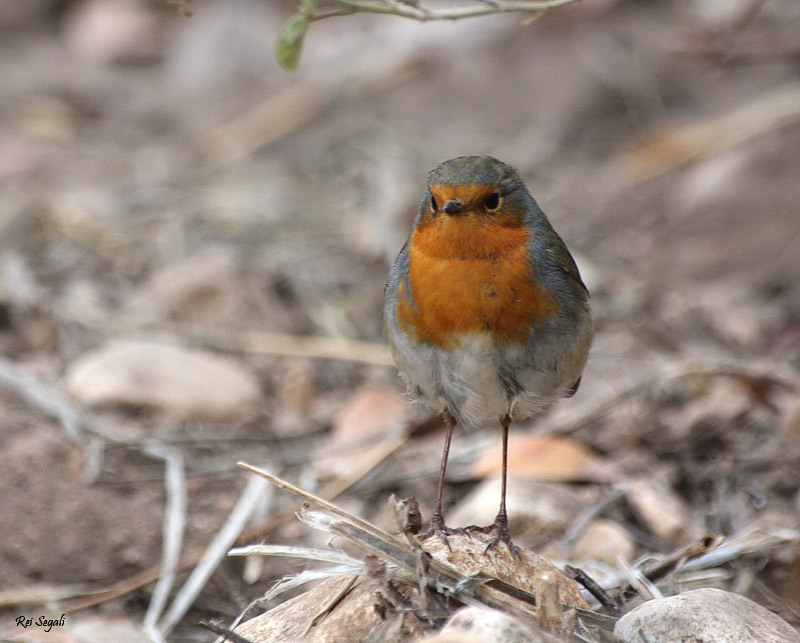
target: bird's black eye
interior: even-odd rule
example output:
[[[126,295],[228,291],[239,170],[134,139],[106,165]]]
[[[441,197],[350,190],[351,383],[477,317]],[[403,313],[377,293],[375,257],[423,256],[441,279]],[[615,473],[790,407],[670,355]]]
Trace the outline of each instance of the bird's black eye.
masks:
[[[495,192],[488,195],[484,201],[484,205],[487,210],[494,210],[498,208],[500,204],[500,197],[499,193]]]
[[[430,206],[433,211],[438,211],[438,206],[435,197],[431,196],[430,201]]]

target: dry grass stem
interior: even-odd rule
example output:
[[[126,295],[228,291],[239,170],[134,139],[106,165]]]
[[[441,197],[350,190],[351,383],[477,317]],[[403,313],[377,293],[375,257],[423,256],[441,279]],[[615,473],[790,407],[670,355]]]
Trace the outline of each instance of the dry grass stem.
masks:
[[[163,526],[163,542],[161,575],[155,586],[151,600],[144,618],[144,627],[153,640],[163,640],[163,634],[156,625],[167,603],[168,597],[176,578],[186,521],[186,483],[183,456],[179,450],[159,445],[150,449],[151,454],[164,459],[166,468],[166,479],[167,501]]]
[[[251,479],[225,523],[206,550],[202,558],[174,598],[168,610],[158,625],[158,630],[167,635],[181,619],[191,605],[244,527],[257,503],[260,502],[267,486],[259,479]]]
[[[374,13],[392,15],[421,21],[444,20],[455,20],[504,13],[529,13],[538,14],[579,1],[575,0],[521,0],[514,2],[499,0],[476,0],[464,3],[460,6],[439,6],[440,3],[430,2],[406,2],[390,0],[330,0],[331,8],[324,8],[311,19],[317,20],[329,17],[359,13]]]

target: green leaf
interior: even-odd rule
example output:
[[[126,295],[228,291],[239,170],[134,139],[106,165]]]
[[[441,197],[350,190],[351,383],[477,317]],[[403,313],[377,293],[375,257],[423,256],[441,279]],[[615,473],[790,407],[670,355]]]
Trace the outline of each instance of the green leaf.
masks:
[[[275,51],[276,60],[285,70],[292,70],[296,68],[302,48],[304,38],[312,18],[316,12],[317,0],[301,0],[298,12],[289,18],[278,38]]]
[[[275,55],[278,63],[286,70],[292,70],[296,68],[300,55],[305,34],[310,23],[309,18],[297,12],[287,22],[280,34],[276,44]]]

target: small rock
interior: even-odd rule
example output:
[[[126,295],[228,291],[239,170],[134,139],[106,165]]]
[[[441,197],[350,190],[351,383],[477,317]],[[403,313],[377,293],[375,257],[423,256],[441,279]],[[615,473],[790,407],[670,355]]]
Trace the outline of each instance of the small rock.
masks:
[[[764,643],[800,643],[800,634],[785,621],[759,604],[737,594],[714,588],[702,588],[674,596],[647,601],[622,617],[615,626],[614,633],[623,643],[641,643],[645,640],[666,643],[699,642]]]
[[[503,612],[483,606],[464,607],[455,613],[436,634],[419,639],[419,643],[491,643],[498,641],[505,643],[557,643],[558,639],[537,629]]]
[[[613,521],[602,519],[598,519],[591,522],[575,544],[572,558],[577,561],[600,561],[615,566],[620,559],[627,562],[632,561],[635,551],[635,546],[632,536],[622,527]]]
[[[673,493],[667,489],[658,487],[649,481],[643,479],[631,481],[626,488],[626,499],[640,520],[654,535],[668,542],[677,542],[686,537],[689,520],[689,515],[683,502]]]
[[[207,352],[169,345],[137,341],[116,341],[101,349],[83,356],[69,366],[66,376],[67,390],[80,403],[93,407],[105,407],[118,406],[153,409],[176,420],[246,421],[256,414],[261,396],[258,381],[253,373],[236,361]]]

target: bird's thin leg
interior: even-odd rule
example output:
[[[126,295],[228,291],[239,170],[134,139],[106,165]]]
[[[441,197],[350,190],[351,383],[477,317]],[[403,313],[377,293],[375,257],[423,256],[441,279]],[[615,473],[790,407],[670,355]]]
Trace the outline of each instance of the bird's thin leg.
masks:
[[[502,469],[501,492],[501,500],[498,514],[495,520],[495,525],[504,524],[507,530],[508,524],[506,505],[507,475],[508,441],[508,435],[510,423],[510,417],[507,415],[500,419],[502,430]]]
[[[502,430],[502,462],[501,495],[499,511],[493,523],[487,527],[470,526],[463,529],[467,532],[477,532],[494,534],[485,549],[484,553],[499,542],[504,542],[514,554],[519,555],[519,549],[513,544],[509,530],[506,506],[507,472],[508,448],[508,435],[511,418],[507,415],[500,419]]]
[[[511,538],[508,525],[508,519],[506,507],[507,473],[508,447],[508,436],[511,419],[507,414],[500,421],[502,428],[502,466],[501,497],[499,510],[494,522],[490,529],[495,533],[494,539],[487,545],[487,549],[497,542],[502,541],[506,543],[513,552],[517,549],[513,544]]]
[[[452,415],[446,410],[442,416],[446,425],[446,436],[440,468],[436,500],[428,529],[420,537],[426,537],[432,533],[436,533],[449,546],[447,539],[447,535],[452,532],[445,524],[442,507],[443,503],[443,492],[450,446],[451,441],[456,422]]]

